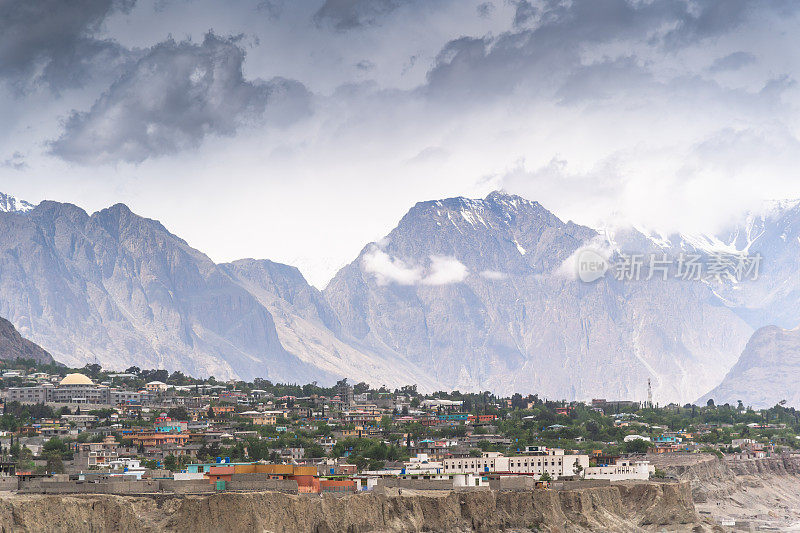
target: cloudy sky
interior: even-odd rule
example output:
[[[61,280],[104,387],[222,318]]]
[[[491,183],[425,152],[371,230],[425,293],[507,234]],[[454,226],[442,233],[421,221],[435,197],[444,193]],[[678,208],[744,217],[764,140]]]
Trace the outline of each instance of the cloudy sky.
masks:
[[[800,95],[800,2],[789,0],[475,0],[13,0],[0,0],[0,190],[35,203],[46,198],[72,202],[92,211],[123,201],[141,215],[155,218],[219,262],[250,256],[297,264],[312,282],[323,287],[338,267],[353,259],[364,245],[385,235],[414,202],[461,195],[478,198],[499,187],[538,201],[563,218],[593,225],[620,219],[659,231],[713,231],[762,199],[800,197],[798,126]]]

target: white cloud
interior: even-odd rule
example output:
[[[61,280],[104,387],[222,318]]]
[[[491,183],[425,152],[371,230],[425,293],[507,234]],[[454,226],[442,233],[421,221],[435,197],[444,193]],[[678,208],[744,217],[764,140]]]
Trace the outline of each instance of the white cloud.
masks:
[[[467,276],[469,272],[466,266],[454,257],[448,256],[430,256],[430,264],[426,267],[411,265],[407,262],[399,258],[391,256],[375,245],[363,256],[362,263],[364,271],[374,275],[378,284],[383,285],[394,283],[401,285],[443,285],[462,282]]]
[[[480,275],[485,278],[491,280],[502,280],[508,278],[508,273],[492,270],[485,270],[481,272],[480,271]]]
[[[597,253],[607,261],[613,254],[614,250],[614,246],[605,235],[597,235],[577,249],[568,257],[562,263],[553,273],[554,276],[572,280],[578,279],[578,257],[586,250],[591,250]]]
[[[444,256],[431,256],[431,265],[427,275],[422,281],[423,284],[430,285],[442,285],[462,282],[468,276],[468,268],[454,257]]]
[[[385,285],[391,283],[396,283],[402,285],[412,285],[417,283],[422,279],[423,269],[419,267],[414,267],[408,266],[405,262],[398,258],[392,257],[375,246],[371,251],[365,254],[363,258],[363,266],[365,271],[374,274],[379,285]]]

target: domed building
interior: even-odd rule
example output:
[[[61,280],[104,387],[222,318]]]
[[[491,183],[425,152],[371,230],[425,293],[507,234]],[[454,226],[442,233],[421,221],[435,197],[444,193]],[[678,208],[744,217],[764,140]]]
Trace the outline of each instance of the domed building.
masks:
[[[92,380],[86,376],[82,374],[78,373],[70,373],[63,378],[59,383],[59,387],[64,387],[87,386],[93,386],[94,384]]]
[[[70,373],[65,376],[51,392],[49,401],[60,403],[99,404],[107,403],[108,399],[108,387],[95,385],[93,381],[85,375],[78,373]]]
[[[8,400],[29,404],[34,403],[78,404],[107,405],[115,405],[135,403],[142,403],[142,394],[137,391],[130,391],[114,389],[104,385],[97,385],[86,375],[79,373],[69,373],[56,385],[48,383],[38,386],[9,388],[8,393]]]

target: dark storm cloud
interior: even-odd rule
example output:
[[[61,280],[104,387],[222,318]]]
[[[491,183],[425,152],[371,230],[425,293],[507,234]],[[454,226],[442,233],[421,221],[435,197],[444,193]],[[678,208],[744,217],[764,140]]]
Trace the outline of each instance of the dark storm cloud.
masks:
[[[381,18],[398,8],[405,1],[401,0],[327,0],[314,15],[314,20],[319,26],[329,25],[340,31],[348,30],[364,26],[376,24]]]
[[[536,17],[538,10],[527,0],[520,0],[517,4],[514,19],[514,26],[517,27],[525,26],[530,21]]]
[[[86,112],[73,112],[66,122],[61,137],[51,144],[52,153],[66,160],[89,164],[121,161],[136,162],[198,146],[207,135],[233,135],[242,124],[263,120],[274,125],[286,125],[307,114],[309,107],[309,93],[300,82],[278,78],[268,81],[249,81],[244,78],[242,68],[245,54],[235,38],[221,38],[209,32],[201,44],[169,40],[153,47]]]
[[[645,46],[667,54],[682,47],[716,37],[739,28],[747,17],[767,12],[787,14],[798,9],[800,3],[780,2],[747,2],[743,0],[711,0],[689,3],[682,0],[657,0],[650,2],[636,2],[625,0],[578,0],[567,3],[549,0],[538,10],[523,0],[518,2],[514,24],[520,26],[537,17],[535,26],[505,33],[498,37],[462,38],[449,42],[441,51],[428,75],[428,84],[424,89],[433,98],[458,99],[497,99],[519,90],[532,97],[545,91],[558,91],[561,82],[583,66],[585,52],[603,44],[630,43],[632,60],[636,59],[633,50]],[[592,87],[588,84],[583,90],[591,93]]]
[[[265,13],[273,20],[279,19],[283,13],[285,6],[285,0],[261,0],[257,6],[258,11]]]
[[[129,52],[112,41],[93,38],[109,14],[115,11],[129,11],[136,0],[0,0],[0,77],[9,81],[21,91],[30,83],[46,84],[56,91],[63,88],[81,86],[92,73],[96,66],[106,71],[128,60]]]
[[[356,64],[356,68],[361,71],[367,72],[372,70],[376,67],[374,63],[370,61],[365,59],[360,61]]]
[[[490,18],[494,14],[495,10],[495,5],[491,2],[485,2],[478,5],[476,9],[479,15],[483,18]]]

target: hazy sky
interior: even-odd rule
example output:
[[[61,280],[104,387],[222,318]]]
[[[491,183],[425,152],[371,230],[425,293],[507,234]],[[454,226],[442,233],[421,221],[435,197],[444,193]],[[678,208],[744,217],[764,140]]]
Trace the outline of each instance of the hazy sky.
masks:
[[[47,199],[74,202],[91,212],[122,201],[142,215],[156,219],[219,262],[252,256],[293,263],[320,287],[367,243],[385,235],[415,201],[462,195],[477,197],[500,187],[538,201],[564,219],[595,225],[608,220],[625,220],[660,231],[712,231],[763,198],[800,197],[798,126],[800,59],[800,1],[586,0],[582,1],[468,0],[152,0],[0,0],[0,190],[35,203]]]

